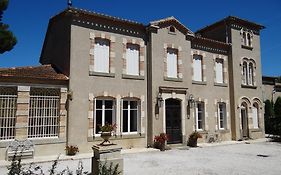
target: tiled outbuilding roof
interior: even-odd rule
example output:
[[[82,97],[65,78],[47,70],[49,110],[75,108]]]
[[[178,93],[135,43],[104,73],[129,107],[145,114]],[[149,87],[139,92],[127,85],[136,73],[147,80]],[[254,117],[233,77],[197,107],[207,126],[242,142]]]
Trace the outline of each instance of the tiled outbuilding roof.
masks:
[[[0,81],[4,79],[11,79],[16,80],[14,79],[22,80],[20,79],[41,80],[51,80],[64,81],[68,81],[68,77],[61,73],[60,73],[54,68],[49,64],[48,65],[44,65],[31,67],[32,66],[25,67],[5,68],[0,68]]]

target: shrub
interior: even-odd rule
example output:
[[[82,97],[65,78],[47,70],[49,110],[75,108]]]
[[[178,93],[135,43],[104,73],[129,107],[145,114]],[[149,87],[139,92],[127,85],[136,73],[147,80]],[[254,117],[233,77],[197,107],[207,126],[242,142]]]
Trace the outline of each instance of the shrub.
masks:
[[[99,175],[117,175],[121,174],[121,171],[118,170],[119,166],[119,164],[116,164],[114,167],[112,161],[108,167],[107,162],[103,163],[105,164],[100,163],[99,166]]]

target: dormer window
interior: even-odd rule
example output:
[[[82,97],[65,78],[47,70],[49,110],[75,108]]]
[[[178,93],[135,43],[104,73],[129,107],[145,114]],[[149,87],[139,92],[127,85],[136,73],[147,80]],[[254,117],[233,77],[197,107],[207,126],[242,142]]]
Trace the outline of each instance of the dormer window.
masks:
[[[174,26],[170,26],[169,31],[171,33],[175,33],[175,29],[176,30]]]

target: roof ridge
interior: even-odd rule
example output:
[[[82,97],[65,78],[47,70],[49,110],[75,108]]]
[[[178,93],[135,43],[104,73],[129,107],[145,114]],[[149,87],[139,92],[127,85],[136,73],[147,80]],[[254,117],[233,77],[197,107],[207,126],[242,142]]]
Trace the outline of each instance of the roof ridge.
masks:
[[[0,72],[2,70],[7,70],[14,69],[12,70],[17,69],[24,69],[29,68],[27,69],[42,67],[50,67],[48,66],[52,67],[52,65],[50,64],[45,64],[43,65],[30,66],[26,66],[12,67],[6,67],[0,68]]]

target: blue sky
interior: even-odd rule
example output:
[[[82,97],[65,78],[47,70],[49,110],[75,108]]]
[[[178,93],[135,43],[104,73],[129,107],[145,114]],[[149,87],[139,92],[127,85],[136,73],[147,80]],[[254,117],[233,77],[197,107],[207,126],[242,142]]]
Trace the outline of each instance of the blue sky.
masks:
[[[176,0],[140,0],[136,1],[128,0],[72,0],[74,8],[76,7],[120,17],[140,22],[146,24],[154,20],[170,16],[174,16],[190,29],[194,31],[219,20],[227,16],[232,15],[247,19],[267,26],[261,33],[262,71],[263,75],[272,76],[277,76],[281,75],[281,55],[279,54],[281,49],[281,0],[269,0],[265,1],[259,0],[204,0],[198,1]],[[14,49],[1,55],[0,56],[0,67],[34,66],[39,64],[39,58],[49,19],[51,17],[63,10],[67,7],[67,0],[10,0],[9,8],[5,11],[3,21],[10,25],[10,29],[17,36],[18,42]]]

